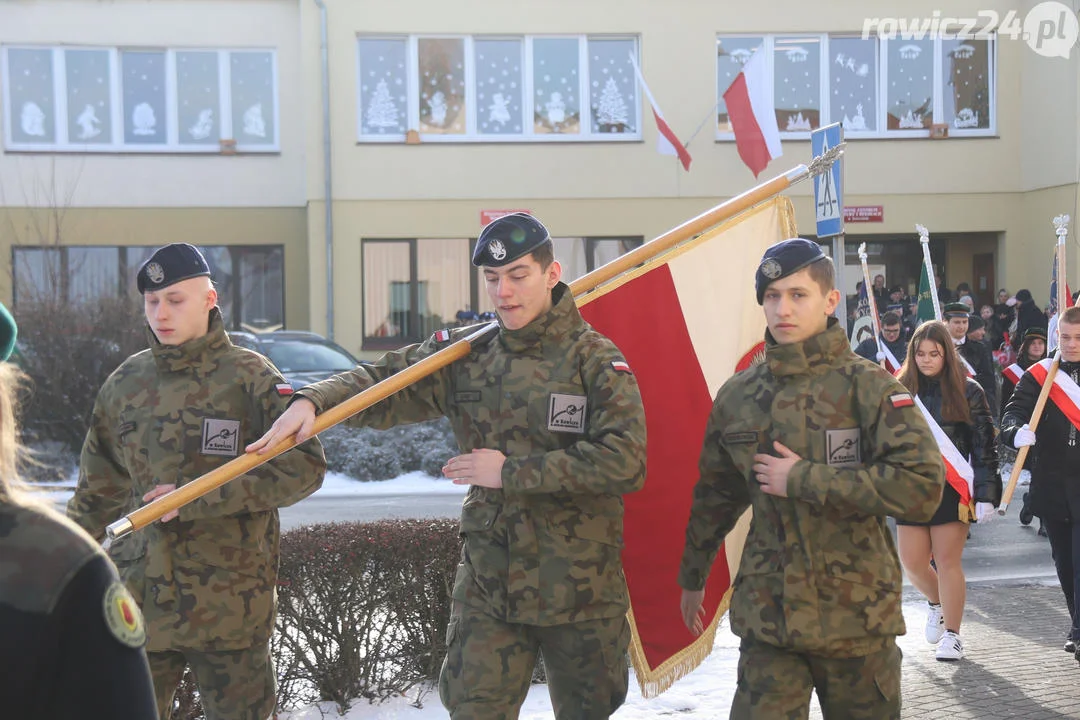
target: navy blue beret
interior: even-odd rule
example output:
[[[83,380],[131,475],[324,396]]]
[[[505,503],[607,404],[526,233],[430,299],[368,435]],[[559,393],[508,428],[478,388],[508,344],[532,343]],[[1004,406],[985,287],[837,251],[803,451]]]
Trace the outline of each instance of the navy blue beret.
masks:
[[[206,260],[198,249],[188,243],[175,243],[160,248],[141,266],[137,275],[137,286],[140,294],[152,291],[157,291],[183,280],[211,274]]]
[[[472,258],[472,265],[477,266],[499,267],[507,264],[531,252],[551,238],[548,231],[540,221],[527,213],[512,213],[496,219],[484,227],[477,241]]]
[[[801,238],[791,238],[779,242],[769,247],[763,256],[755,276],[755,286],[758,305],[762,305],[766,288],[772,282],[797,272],[814,262],[827,258],[817,242]]]
[[[17,326],[15,321],[8,309],[0,302],[0,361],[7,361],[10,357],[15,347],[17,336]]]

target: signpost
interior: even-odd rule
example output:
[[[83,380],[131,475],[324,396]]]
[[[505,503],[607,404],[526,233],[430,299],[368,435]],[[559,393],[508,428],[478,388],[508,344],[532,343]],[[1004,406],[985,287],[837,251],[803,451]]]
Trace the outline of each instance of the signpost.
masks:
[[[843,157],[833,164],[828,172],[814,178],[814,195],[816,222],[816,233],[819,241],[825,238],[832,238],[832,254],[836,267],[836,283],[839,288],[845,287],[844,277],[845,265],[844,224],[842,171]],[[811,135],[812,155],[817,156],[821,153],[839,145],[843,142],[843,131],[840,123],[834,123],[813,131]],[[846,295],[842,292],[838,310],[839,318],[847,329],[848,312]]]

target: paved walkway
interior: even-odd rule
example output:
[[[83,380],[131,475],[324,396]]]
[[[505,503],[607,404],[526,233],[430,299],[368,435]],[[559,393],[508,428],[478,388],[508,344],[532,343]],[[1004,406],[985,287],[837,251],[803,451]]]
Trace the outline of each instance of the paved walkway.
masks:
[[[1028,720],[1080,719],[1080,664],[1061,649],[1069,624],[1064,598],[1057,585],[1021,583],[969,583],[966,608],[961,633],[965,648],[965,660],[953,663],[936,661],[933,647],[923,637],[925,615],[920,615],[922,605],[911,602],[922,597],[910,589],[904,594],[908,634],[898,639],[904,653],[902,686],[903,698],[902,718],[961,720],[1018,718]]]

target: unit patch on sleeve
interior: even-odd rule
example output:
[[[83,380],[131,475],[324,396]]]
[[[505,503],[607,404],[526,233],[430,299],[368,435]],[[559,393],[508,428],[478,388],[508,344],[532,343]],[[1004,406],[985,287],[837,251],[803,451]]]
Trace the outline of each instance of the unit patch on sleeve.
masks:
[[[845,467],[856,466],[861,463],[860,450],[860,429],[857,427],[841,429],[826,429],[827,465],[835,467]]]
[[[585,418],[587,402],[586,396],[552,393],[549,399],[548,422],[548,430],[559,432],[585,433]]]
[[[293,395],[293,389],[290,383],[280,383],[275,385],[275,389],[279,396],[285,397]]]
[[[146,638],[145,627],[142,615],[134,600],[122,582],[117,579],[107,590],[104,596],[103,607],[106,624],[111,634],[124,645],[133,648],[140,648],[145,644]]]
[[[914,401],[910,393],[898,393],[890,396],[889,401],[893,408],[900,408],[914,405]]]
[[[435,332],[435,340],[438,342],[445,342],[449,340],[451,335],[449,329],[443,329]]]
[[[624,361],[612,361],[611,365],[614,370],[618,372],[622,372],[628,374],[633,374],[628,363]]]
[[[238,453],[239,445],[240,420],[204,418],[201,439],[201,453],[205,455],[215,455],[235,457]]]

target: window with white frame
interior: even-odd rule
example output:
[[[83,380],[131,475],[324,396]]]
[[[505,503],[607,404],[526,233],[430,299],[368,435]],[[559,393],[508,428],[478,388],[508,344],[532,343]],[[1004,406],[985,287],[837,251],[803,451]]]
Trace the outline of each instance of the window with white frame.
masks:
[[[996,133],[996,111],[994,99],[994,77],[996,70],[995,38],[967,39],[926,38],[915,40],[885,39],[816,34],[812,35],[726,36],[717,37],[717,106],[716,139],[729,141],[734,137],[722,96],[750,56],[759,49],[766,52],[778,126],[782,138],[805,139],[813,129],[841,121],[847,138],[900,137],[926,137],[931,124],[948,124],[950,136],[992,135]]]
[[[91,152],[220,152],[221,140],[233,140],[238,151],[276,152],[279,148],[276,54],[274,50],[204,49],[29,47],[4,46],[2,55],[3,67],[5,145],[8,150]]]
[[[362,36],[358,38],[358,138],[364,142],[403,141],[408,130],[416,130],[425,141],[462,142],[640,140],[640,101],[631,57],[637,57],[636,37],[542,36],[506,37],[484,36]]]

